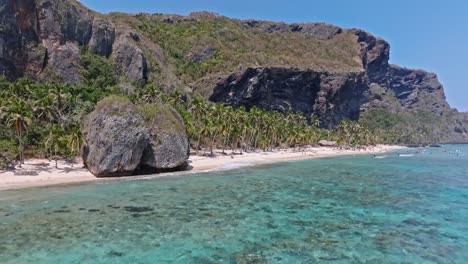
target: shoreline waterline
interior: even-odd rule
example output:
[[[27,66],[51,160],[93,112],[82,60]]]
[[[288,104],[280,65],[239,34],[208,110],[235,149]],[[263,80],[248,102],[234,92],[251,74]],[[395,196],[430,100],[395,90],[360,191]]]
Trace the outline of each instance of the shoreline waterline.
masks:
[[[351,155],[368,155],[384,153],[407,148],[402,146],[386,145],[379,145],[363,149],[349,150],[327,147],[310,147],[300,150],[296,149],[276,150],[268,152],[245,152],[241,155],[221,154],[221,150],[215,150],[215,157],[197,155],[191,156],[189,160],[189,170],[156,174],[133,176],[110,178],[97,178],[79,164],[72,165],[60,160],[58,168],[56,170],[54,161],[35,159],[27,160],[22,169],[18,169],[14,171],[0,171],[0,191],[63,186],[63,187],[96,183],[103,183],[124,181],[145,180],[170,177],[184,177],[196,174],[214,172],[235,170],[241,168],[299,160],[303,160],[323,158],[328,158]],[[17,176],[14,172],[37,172],[36,176]]]

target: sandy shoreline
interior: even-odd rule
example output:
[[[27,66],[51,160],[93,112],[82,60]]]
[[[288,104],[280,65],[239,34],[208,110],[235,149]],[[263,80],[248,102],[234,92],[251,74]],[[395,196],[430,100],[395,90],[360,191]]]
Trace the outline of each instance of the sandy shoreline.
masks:
[[[380,145],[363,150],[340,150],[335,148],[323,147],[312,147],[305,150],[299,151],[291,149],[285,150],[279,150],[271,152],[251,152],[240,155],[224,155],[219,152],[215,152],[215,157],[199,156],[195,155],[190,158],[189,163],[191,169],[187,171],[161,174],[129,177],[103,179],[94,177],[90,172],[82,167],[81,163],[73,165],[59,160],[58,169],[55,168],[55,162],[41,159],[28,159],[21,169],[18,168],[14,171],[0,171],[0,190],[8,190],[50,186],[59,185],[67,185],[83,183],[115,181],[141,179],[187,175],[192,173],[235,169],[236,168],[292,160],[300,160],[317,158],[332,157],[344,155],[373,154],[382,153],[403,148],[400,146],[392,146]],[[33,176],[21,176],[17,174],[32,173],[38,174]]]

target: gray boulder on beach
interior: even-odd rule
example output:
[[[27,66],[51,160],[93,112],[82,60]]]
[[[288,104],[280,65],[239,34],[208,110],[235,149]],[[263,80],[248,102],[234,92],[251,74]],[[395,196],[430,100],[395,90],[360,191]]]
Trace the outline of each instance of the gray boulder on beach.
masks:
[[[143,173],[153,173],[170,170],[177,170],[186,168],[189,152],[189,143],[185,131],[185,127],[182,119],[172,107],[161,104],[148,104],[137,106],[126,99],[117,97],[110,97],[99,102],[95,111],[90,114],[85,122],[85,131],[86,143],[83,153],[84,165],[97,177],[105,177],[128,176]]]
[[[321,146],[324,147],[333,147],[337,146],[337,142],[335,141],[321,140],[317,143]]]

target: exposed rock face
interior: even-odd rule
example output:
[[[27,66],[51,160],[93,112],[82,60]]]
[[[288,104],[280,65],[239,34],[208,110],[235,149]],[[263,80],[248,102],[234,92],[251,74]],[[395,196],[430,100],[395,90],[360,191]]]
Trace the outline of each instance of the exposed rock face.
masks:
[[[149,135],[148,130],[145,126],[143,117],[138,112],[135,106],[128,102],[115,102],[111,105],[109,105],[95,113],[85,126],[89,128],[86,135],[87,143],[84,149],[84,154],[83,159],[87,167],[95,176],[100,177],[132,175],[139,168],[143,152],[149,143]]]
[[[99,103],[96,110],[90,115],[85,125],[87,142],[83,152],[83,160],[88,169],[97,177],[127,176],[143,172],[157,172],[167,170],[183,169],[186,165],[189,154],[189,145],[183,122],[176,112],[168,106],[152,106],[148,105],[141,109],[128,101],[121,99],[116,100],[108,98]],[[146,109],[157,109],[150,112]]]
[[[197,52],[192,54],[189,54],[188,58],[193,62],[202,62],[208,59],[217,51],[215,48],[210,47],[206,47]]]
[[[436,74],[427,72],[422,70],[413,70],[391,65],[388,74],[388,85],[395,93],[395,95],[404,108],[410,109],[420,107],[424,107],[433,112],[440,112],[445,111],[450,108],[446,100],[442,84],[438,80]]]
[[[10,79],[21,77],[27,66],[28,56],[28,51],[24,47],[31,45],[33,41],[37,39],[38,32],[37,15],[36,16],[34,1],[30,0],[18,1],[0,0],[0,75],[4,76]]]
[[[323,23],[299,23],[297,24],[291,24],[290,27],[291,31],[295,32],[299,32],[321,39],[330,39],[343,32],[341,28],[334,25],[327,24]]]
[[[390,46],[388,42],[365,31],[358,29],[343,30],[331,25],[317,23],[291,24],[252,20],[241,21],[244,26],[269,33],[282,32],[301,32],[319,39],[332,39],[343,33],[351,33],[356,36],[356,41],[360,46],[360,58],[362,62],[362,73],[348,72],[341,73],[323,72],[315,72],[308,70],[301,70],[290,68],[252,68],[230,75],[216,85],[210,100],[236,106],[257,107],[285,112],[290,110],[303,112],[306,116],[317,115],[321,120],[324,127],[331,128],[344,118],[355,120],[359,118],[360,112],[375,108],[382,108],[394,112],[402,112],[415,109],[439,114],[440,116],[449,115],[452,111],[446,100],[443,87],[438,80],[436,75],[422,70],[412,70],[389,64],[390,52]],[[468,126],[462,118],[458,118],[457,126],[447,128],[451,131],[446,133],[458,133],[448,136],[454,138],[467,138],[463,128]],[[438,134],[444,134],[442,130]]]
[[[4,76],[11,80],[24,76],[37,80],[47,80],[53,75],[68,83],[81,83],[82,64],[79,58],[79,46],[87,46],[92,53],[108,57],[113,53],[117,53],[115,63],[116,70],[128,77],[129,81],[138,81],[146,78],[146,59],[137,44],[127,41],[122,37],[115,46],[116,36],[116,26],[109,20],[98,17],[75,1],[71,0],[0,0],[0,68],[0,75]],[[122,55],[125,51],[129,54]]]
[[[114,44],[114,49],[112,59],[115,71],[119,74],[127,77],[129,80],[134,81],[142,80],[147,78],[147,64],[146,59],[142,51],[138,46],[134,44],[135,41],[139,41],[139,37],[137,34],[130,32],[121,32],[117,40]]]
[[[321,39],[330,39],[343,32],[341,28],[334,25],[323,23],[296,23],[290,24],[279,22],[274,22],[255,20],[245,20],[241,22],[246,27],[258,29],[264,32],[269,33],[282,32],[280,33],[289,32],[298,32],[303,33],[310,36]]]
[[[92,52],[99,55],[107,57],[111,55],[113,48],[113,44],[115,40],[115,27],[113,23],[107,20],[100,18],[95,18],[93,22],[93,29],[92,36],[90,40],[89,47]]]
[[[71,42],[68,42],[63,45],[54,48],[54,52],[49,55],[48,62],[51,68],[50,72],[59,78],[64,82],[69,83],[79,83],[81,79],[80,71],[83,67],[79,64],[80,60],[79,52],[79,47],[75,44]]]
[[[142,161],[142,165],[149,168],[156,168],[162,170],[167,170],[177,168],[182,168],[186,166],[189,155],[189,144],[183,121],[179,114],[171,107],[158,107],[154,113],[151,113],[151,117],[146,122],[149,130],[150,140],[149,144],[143,154]]]
[[[390,51],[390,47],[389,43],[382,39],[376,37],[365,31],[358,29],[351,29],[350,31],[357,36],[357,40],[361,47],[361,56],[363,67],[366,71],[370,82],[380,83],[383,81],[385,81],[389,66]]]
[[[358,73],[332,73],[307,71],[291,68],[248,68],[247,70],[233,74],[215,88],[210,100],[216,102],[222,102],[228,105],[239,106],[243,105],[249,109],[254,106],[270,110],[276,110],[284,113],[288,111],[298,111],[304,113],[308,118],[315,114],[321,119],[323,127],[333,127],[343,118],[357,120],[359,116],[361,100],[367,88],[364,72]]]

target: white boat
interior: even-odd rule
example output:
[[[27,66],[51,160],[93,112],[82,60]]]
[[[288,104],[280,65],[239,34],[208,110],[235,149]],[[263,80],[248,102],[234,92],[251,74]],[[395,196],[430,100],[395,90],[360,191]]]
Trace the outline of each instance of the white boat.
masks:
[[[414,154],[398,154],[399,157],[410,157],[414,156]]]

